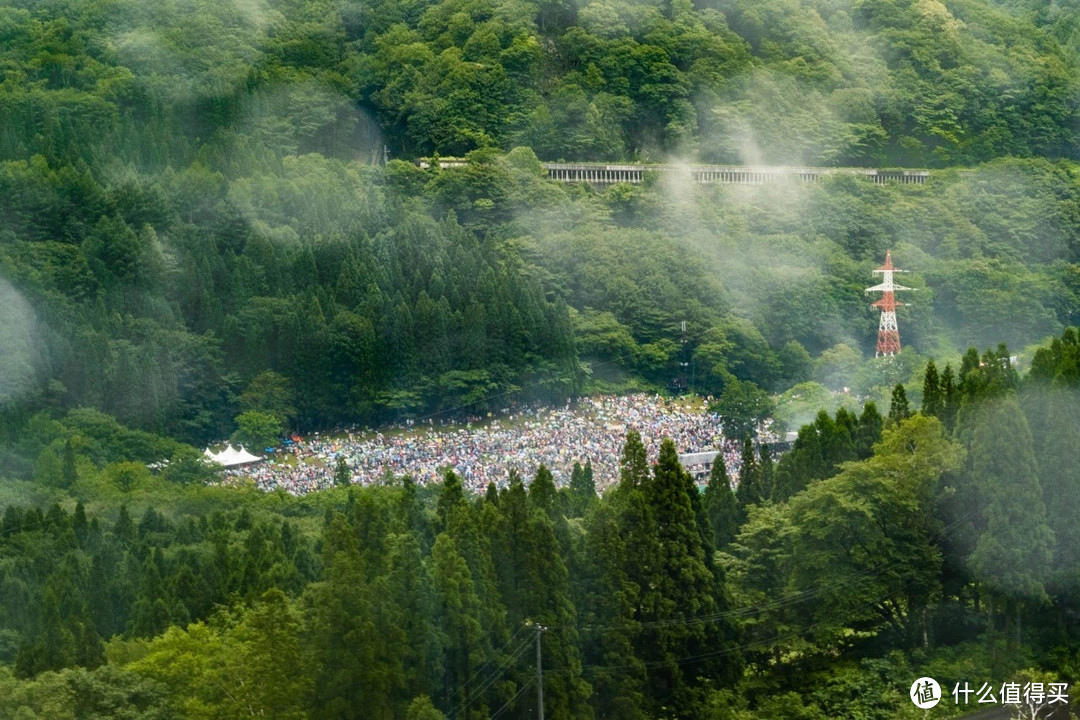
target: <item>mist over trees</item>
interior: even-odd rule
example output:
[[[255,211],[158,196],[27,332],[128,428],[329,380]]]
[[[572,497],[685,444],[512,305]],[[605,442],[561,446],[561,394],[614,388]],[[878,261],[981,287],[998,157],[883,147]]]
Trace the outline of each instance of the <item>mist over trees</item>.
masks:
[[[1068,684],[1076,678],[1080,579],[1076,574],[1075,499],[1080,493],[1069,439],[1077,434],[1077,338],[1073,329],[1038,351],[1038,370],[1021,377],[1010,367],[1006,348],[975,355],[959,372],[959,413],[950,432],[941,404],[886,421],[869,403],[858,417],[842,408],[802,428],[795,449],[773,465],[763,447],[744,463],[736,488],[718,463],[701,493],[667,440],[650,468],[638,433],[627,434],[620,482],[597,498],[580,466],[570,487],[556,488],[547,469],[473,497],[450,471],[441,486],[419,488],[406,477],[381,486],[337,488],[302,497],[192,484],[143,472],[122,483],[109,456],[65,458],[53,474],[74,479],[63,490],[38,484],[35,503],[5,501],[0,527],[0,667],[1,717],[174,717],[236,717],[251,713],[295,717],[377,716],[382,717],[535,717],[535,641],[542,626],[545,710],[556,717],[896,717],[912,678],[929,673],[946,688],[975,675]],[[945,716],[966,708],[942,703]],[[925,383],[941,382],[933,367]]]
[[[888,246],[918,289],[901,315],[903,341],[922,355],[945,356],[972,345],[1025,347],[1077,322],[1077,172],[1077,92],[1072,27],[1053,12],[985,3],[721,4],[535,3],[324,2],[10,3],[2,10],[0,121],[0,250],[5,294],[21,311],[4,322],[3,426],[16,427],[35,411],[95,407],[129,425],[200,443],[231,436],[259,442],[279,431],[487,409],[490,398],[554,400],[594,389],[666,386],[679,363],[678,324],[688,321],[695,389],[717,395],[742,380],[770,392],[829,377],[829,357],[848,347],[859,357],[871,349],[875,322],[861,291]],[[811,187],[699,188],[657,178],[600,192],[548,183],[535,159],[658,160],[672,155],[709,161],[944,166],[985,162],[969,172],[936,174],[925,187],[880,187],[841,176]],[[422,171],[411,163],[419,154],[466,155],[466,166]],[[855,386],[862,393],[909,380],[877,373]],[[264,391],[267,376],[282,382],[289,411]]]
[[[910,680],[1070,683],[1080,677],[1080,462],[1080,343],[1080,40],[1071,3],[1027,0],[702,0],[698,3],[609,0],[222,0],[11,0],[0,10],[0,434],[0,718],[371,717],[417,720],[535,716],[534,643],[542,636],[548,715],[581,719],[905,717]],[[226,439],[258,449],[293,431],[483,414],[501,407],[628,390],[664,391],[681,374],[744,441],[739,482],[719,463],[699,490],[668,443],[650,468],[640,436],[627,436],[621,482],[599,497],[588,463],[559,489],[546,469],[473,498],[451,473],[438,488],[395,477],[378,487],[341,487],[301,498],[219,486],[197,448]],[[549,182],[540,160],[750,163],[933,169],[925,185],[875,185],[841,173],[812,184],[697,186],[676,173],[600,189]],[[912,288],[898,314],[904,351],[894,359],[872,359],[877,319],[864,292],[888,248]],[[799,436],[782,457],[751,436],[769,414]],[[453,167],[419,167],[423,158],[458,157]]]

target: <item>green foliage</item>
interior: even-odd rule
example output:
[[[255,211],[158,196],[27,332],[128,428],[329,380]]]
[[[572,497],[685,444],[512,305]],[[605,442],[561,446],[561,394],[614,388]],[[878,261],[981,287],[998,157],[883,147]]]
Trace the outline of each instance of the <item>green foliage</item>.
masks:
[[[577,493],[563,494],[542,470],[527,490],[517,475],[488,501],[470,497],[452,473],[439,493],[404,484],[345,488],[299,498],[177,484],[155,505],[160,489],[145,481],[76,503],[75,508],[7,506],[0,518],[0,641],[0,690],[12,699],[0,712],[107,718],[113,712],[149,717],[313,716],[356,712],[375,717],[482,717],[510,702],[516,716],[531,717],[534,632],[528,621],[543,625],[546,710],[557,716],[645,718],[672,712],[693,717],[884,717],[894,712],[905,683],[921,667],[945,679],[991,668],[1005,678],[1034,659],[1062,666],[1060,615],[1076,605],[1071,549],[1051,544],[1051,530],[1071,538],[1073,471],[1033,458],[1067,458],[1074,430],[1067,398],[1046,394],[1046,382],[1031,378],[1015,390],[967,401],[969,457],[936,418],[919,413],[882,429],[882,418],[869,403],[859,418],[844,409],[819,415],[774,467],[768,448],[746,444],[738,501],[720,462],[701,496],[666,439],[652,468],[640,435],[628,434],[622,483],[606,495],[585,500],[586,468],[577,468]],[[949,625],[970,627],[979,612],[990,632],[953,649]],[[972,499],[962,523],[948,514],[953,495]],[[972,543],[963,564],[956,556],[962,536]],[[1024,426],[1026,416],[1040,432],[1037,446]],[[585,508],[580,518],[567,501],[580,496]],[[429,536],[429,516],[442,531]]]
[[[987,529],[977,541],[971,560],[973,571],[991,591],[1010,602],[1041,601],[1045,598],[1044,579],[1045,570],[1050,564],[1053,535],[1048,525],[1030,429],[1018,403],[1012,397],[984,403],[979,410],[971,443],[972,481],[980,499],[979,507]]]
[[[349,486],[352,481],[352,472],[348,465],[347,460],[343,457],[339,457],[334,470],[334,484],[338,486],[345,487]]]
[[[256,411],[275,415],[281,425],[286,426],[296,415],[293,398],[292,389],[287,378],[280,374],[272,371],[268,371],[254,377],[238,400],[242,412]]]
[[[726,470],[726,463],[720,455],[710,469],[709,479],[703,494],[702,501],[708,522],[707,529],[711,547],[717,550],[725,550],[735,537],[740,520],[738,503]]]
[[[889,412],[886,420],[891,424],[896,424],[901,422],[911,416],[912,414],[907,398],[905,389],[903,385],[898,383],[893,388]]]
[[[815,627],[809,647],[796,637],[783,643],[773,638],[766,647],[779,662],[783,651],[803,647],[811,651],[814,642],[829,645],[851,631],[888,634],[896,642],[910,642],[926,619],[916,608],[924,607],[934,596],[942,553],[933,541],[936,525],[931,511],[935,487],[942,474],[959,468],[964,452],[946,437],[938,421],[917,416],[887,430],[875,455],[867,460],[848,464],[835,476],[815,483],[780,506],[764,505],[753,508],[733,547],[733,571],[739,591],[749,602],[787,591],[813,594],[793,608],[779,603],[750,624],[754,632],[765,639],[793,623],[812,622]]]
[[[562,716],[704,716],[704,710],[770,716],[874,716],[885,711],[902,662],[878,650],[948,642],[949,626],[1012,623],[1009,641],[1055,663],[1045,644],[1076,645],[1066,619],[1076,613],[1076,406],[1042,391],[1076,385],[1078,299],[1077,26],[1063,4],[756,1],[467,3],[313,2],[155,4],[118,2],[22,3],[0,10],[0,302],[0,466],[17,479],[0,481],[0,659],[19,671],[0,666],[0,713],[45,717],[480,716],[504,706],[530,678],[508,618],[540,617],[562,629],[545,637],[560,667],[549,688]],[[413,487],[333,491],[305,500],[204,486],[214,475],[195,450],[232,434],[258,451],[287,430],[483,411],[505,402],[558,401],[598,387],[663,388],[685,372],[697,391],[714,394],[729,430],[750,435],[776,390],[791,426],[810,421],[786,458],[746,452],[745,523],[736,541],[722,465],[700,502],[667,448],[652,473],[640,437],[628,437],[620,488],[599,500],[583,467],[565,507],[547,476],[475,507],[452,475],[437,500]],[[944,167],[924,185],[874,185],[843,175],[806,186],[702,187],[656,176],[601,192],[547,182],[542,160],[657,161],[674,155],[704,162]],[[918,290],[900,312],[905,351],[889,361],[867,361],[875,326],[862,289],[890,245]],[[766,692],[734,692],[740,672],[724,574],[706,552],[727,545],[734,593],[745,604],[750,659]],[[882,388],[925,381],[920,417],[897,398],[884,436],[878,411],[833,406],[824,389],[878,397]],[[1051,335],[1022,384],[1004,344],[1022,348]],[[934,382],[922,358],[980,346]],[[817,694],[794,678],[818,661],[835,675]],[[962,473],[934,417],[971,452]],[[441,152],[464,160],[423,170],[411,161]],[[501,544],[532,561],[511,572]],[[492,666],[506,674],[478,689]]]
[[[756,436],[759,423],[772,415],[773,402],[767,394],[752,383],[742,381],[730,376],[719,398],[709,407],[709,411],[715,413],[719,416],[725,435],[736,438],[751,438]]]
[[[596,487],[591,460],[586,463],[584,468],[576,461],[574,465],[568,489],[569,510],[568,515],[572,517],[580,517],[585,515],[591,507],[595,505],[597,498]]]
[[[945,401],[940,383],[940,379],[935,365],[931,359],[927,365],[924,377],[921,412],[925,415],[931,415],[941,418]]]
[[[250,410],[242,413],[236,417],[237,431],[232,435],[232,440],[240,445],[252,448],[257,452],[264,448],[276,446],[283,429],[282,420],[274,413]]]
[[[445,715],[435,708],[430,699],[426,695],[418,697],[409,705],[406,716],[406,720],[445,720]]]

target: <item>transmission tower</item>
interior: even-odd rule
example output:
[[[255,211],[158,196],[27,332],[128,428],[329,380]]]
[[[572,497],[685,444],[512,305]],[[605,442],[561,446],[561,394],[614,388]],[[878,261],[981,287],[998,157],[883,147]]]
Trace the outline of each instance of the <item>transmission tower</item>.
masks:
[[[872,272],[883,275],[883,282],[867,289],[866,292],[882,292],[882,297],[871,305],[880,308],[881,312],[876,350],[876,356],[893,356],[900,351],[900,341],[896,316],[896,306],[905,304],[896,302],[894,292],[900,290],[910,290],[911,288],[895,284],[893,278],[894,272],[907,272],[893,267],[891,259],[891,252],[887,250],[885,264]]]

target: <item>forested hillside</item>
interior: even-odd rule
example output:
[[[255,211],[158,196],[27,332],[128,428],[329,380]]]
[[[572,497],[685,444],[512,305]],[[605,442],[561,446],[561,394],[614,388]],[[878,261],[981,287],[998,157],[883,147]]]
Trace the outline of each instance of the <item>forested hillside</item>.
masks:
[[[872,344],[875,321],[862,293],[888,246],[917,289],[901,317],[903,340],[920,354],[949,355],[973,345],[1024,347],[1077,322],[1079,184],[1075,165],[1078,94],[1071,27],[1062,14],[974,3],[806,4],[701,7],[595,2],[588,4],[435,4],[323,2],[7,3],[0,10],[0,257],[5,305],[19,309],[3,321],[5,428],[12,432],[37,410],[95,407],[130,425],[200,444],[230,435],[241,412],[271,414],[280,430],[488,408],[489,402],[559,398],[592,388],[665,387],[681,360],[677,327],[687,320],[696,389],[719,394],[732,376],[773,392],[810,379],[872,393],[907,378],[920,361],[850,377]],[[997,159],[964,174],[939,173],[925,187],[875,187],[844,177],[811,187],[689,188],[656,180],[642,187],[616,186],[602,194],[546,182],[535,158],[654,159],[667,151],[705,160],[938,165]],[[466,167],[422,172],[409,162],[418,154],[472,152]]]
[[[101,446],[74,437],[59,469],[67,489],[6,483],[0,536],[0,718],[116,718],[363,717],[420,719],[536,716],[534,651],[540,633],[546,714],[556,718],[712,718],[717,720],[948,717],[973,709],[949,696],[927,716],[904,696],[913,678],[930,674],[947,690],[960,683],[1043,683],[1045,713],[1053,693],[1077,698],[1080,643],[1077,518],[1080,346],[1072,329],[1037,352],[1032,372],[1021,380],[1003,350],[965,355],[958,369],[927,367],[923,407],[915,414],[898,391],[885,419],[869,404],[859,414],[822,412],[779,463],[747,443],[737,491],[718,462],[702,494],[679,464],[670,440],[650,469],[639,434],[628,433],[619,484],[598,499],[589,467],[576,467],[569,487],[557,490],[547,469],[474,498],[451,471],[440,487],[418,487],[406,478],[387,485],[335,489],[302,497],[183,483],[176,473],[153,478],[140,464],[119,462],[136,438],[115,427],[98,428]],[[33,502],[11,502],[14,490]]]
[[[5,63],[4,156],[42,154],[67,160],[107,154],[146,163],[182,165],[208,154],[201,147],[249,160],[264,147],[277,154],[316,151],[329,155],[382,156],[381,139],[395,156],[463,154],[479,147],[531,146],[544,159],[654,159],[673,152],[710,161],[762,160],[792,164],[942,165],[979,162],[1003,155],[1077,158],[1077,33],[1068,4],[888,0],[651,2],[540,0],[443,0],[436,2],[317,0],[122,2],[24,2],[7,2],[2,18]]]
[[[1076,521],[1080,297],[1080,46],[1075,3],[991,0],[641,0],[374,0],[0,0],[0,562],[0,718],[532,718],[536,624],[541,624],[549,718],[923,718],[903,695],[920,674],[952,682],[1072,682],[1080,677]],[[199,453],[206,444],[392,422],[454,420],[533,402],[559,403],[588,392],[665,391],[683,373],[692,392],[713,396],[729,430],[749,430],[770,411],[800,437],[779,461],[747,440],[737,489],[720,464],[700,494],[669,443],[651,468],[638,436],[628,436],[621,483],[598,498],[588,466],[560,489],[545,470],[473,498],[450,473],[441,487],[418,487],[406,478],[301,497],[222,487]],[[874,185],[852,176],[758,187],[700,186],[658,174],[603,190],[548,181],[540,159],[931,167],[926,185]],[[872,358],[878,318],[865,292],[887,249],[904,274],[898,357]],[[417,159],[459,156],[454,167],[420,169]],[[947,698],[931,717],[963,711]]]

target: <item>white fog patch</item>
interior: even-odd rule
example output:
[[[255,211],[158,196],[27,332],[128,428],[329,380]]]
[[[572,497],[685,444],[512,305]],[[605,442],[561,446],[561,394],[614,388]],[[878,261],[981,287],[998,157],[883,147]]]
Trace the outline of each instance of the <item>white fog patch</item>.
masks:
[[[0,315],[0,407],[16,402],[32,390],[36,371],[35,366],[39,358],[36,339],[36,320],[31,306],[9,282],[0,277],[0,306],[5,309]]]

